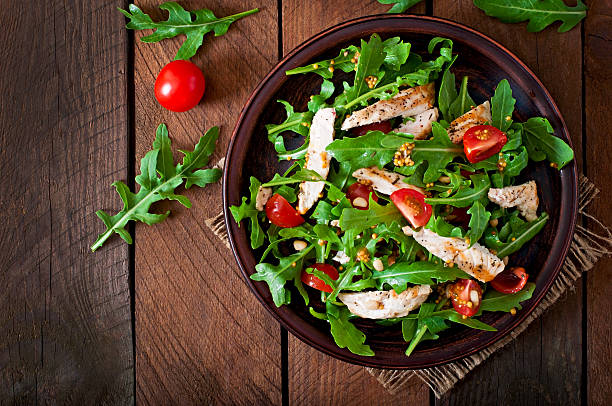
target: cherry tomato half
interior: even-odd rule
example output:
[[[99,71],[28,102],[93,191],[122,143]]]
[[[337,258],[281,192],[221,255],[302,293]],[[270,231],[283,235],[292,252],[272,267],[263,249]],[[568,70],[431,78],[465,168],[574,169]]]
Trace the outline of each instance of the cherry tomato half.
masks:
[[[354,135],[359,136],[365,135],[368,131],[380,131],[384,133],[388,133],[392,130],[390,121],[382,121],[384,122],[375,123],[362,126],[353,128],[350,130]]]
[[[280,227],[287,228],[295,227],[301,224],[305,221],[295,208],[283,197],[279,194],[275,194],[267,201],[265,208],[266,214],[269,220],[274,224]]]
[[[154,88],[155,97],[162,106],[169,110],[176,112],[183,112],[192,108],[198,104],[204,94],[205,88],[205,80],[202,71],[194,64],[185,60],[177,60],[167,64],[160,72],[157,77]]]
[[[507,142],[507,137],[505,133],[495,127],[488,125],[478,125],[467,130],[463,138],[464,150],[468,160],[472,163],[478,162],[488,158],[498,153]]]
[[[424,226],[429,220],[432,214],[432,206],[426,203],[425,202],[425,195],[411,188],[404,188],[396,191],[391,194],[391,200],[407,220],[409,220],[413,227],[417,227]]]
[[[371,195],[373,200],[378,203],[378,196],[374,192],[372,187],[363,184],[358,182],[354,182],[348,189],[346,193],[346,196],[353,206],[355,208],[362,210],[367,210],[369,207],[369,196]]]
[[[492,287],[499,292],[507,294],[518,293],[525,285],[529,276],[528,275],[523,267],[514,267],[510,268],[507,268],[499,274],[490,282]]]
[[[301,278],[302,282],[313,288],[329,293],[333,293],[333,288],[327,284],[322,280],[313,274],[309,274],[306,270],[302,270],[301,274]],[[339,274],[335,267],[331,265],[322,263],[318,263],[307,267],[309,268],[313,268],[325,273],[333,280],[338,280]]]
[[[448,292],[454,309],[460,314],[469,317],[475,315],[480,307],[482,299],[482,290],[478,283],[470,279],[460,279],[448,288]]]

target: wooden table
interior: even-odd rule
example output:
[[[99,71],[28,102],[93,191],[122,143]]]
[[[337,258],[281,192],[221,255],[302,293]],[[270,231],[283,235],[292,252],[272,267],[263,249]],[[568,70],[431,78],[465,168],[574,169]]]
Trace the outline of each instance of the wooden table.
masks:
[[[221,184],[185,192],[194,208],[160,204],[160,210],[173,209],[170,219],[152,228],[141,224],[131,229],[135,245],[128,246],[116,236],[95,254],[88,248],[103,226],[94,213],[99,207],[114,213],[121,205],[110,184],[121,179],[131,185],[140,159],[150,147],[157,124],[167,123],[175,148],[191,148],[205,129],[219,124],[222,134],[213,162],[222,158],[241,107],[256,84],[283,55],[310,36],[334,24],[355,17],[383,12],[388,8],[374,1],[222,0],[181,1],[187,9],[210,8],[221,17],[258,6],[262,12],[235,23],[223,38],[208,37],[193,61],[204,70],[208,82],[204,101],[189,113],[175,114],[162,109],[153,98],[154,76],[174,56],[182,39],[152,44],[140,43],[141,32],[128,32],[116,6],[126,7],[126,1],[62,1],[28,4],[10,0],[0,11],[1,68],[0,151],[0,223],[0,404],[64,403],[81,404],[171,403],[286,404],[543,404],[608,404],[612,401],[611,370],[612,302],[608,293],[611,259],[602,260],[565,299],[515,341],[485,363],[441,400],[436,400],[424,384],[414,383],[392,397],[362,368],[334,360],[309,347],[282,329],[250,293],[229,251],[204,222],[221,211]],[[466,0],[430,0],[415,8],[417,13],[447,17],[479,29],[508,47],[533,69],[556,99],[570,129],[580,169],[603,189],[593,211],[612,225],[610,177],[611,145],[609,130],[612,78],[612,1],[590,0],[588,17],[580,26],[563,35],[550,28],[536,35],[526,32],[524,24],[507,25],[487,17]],[[163,18],[155,0],[139,1],[139,5],[157,19]]]

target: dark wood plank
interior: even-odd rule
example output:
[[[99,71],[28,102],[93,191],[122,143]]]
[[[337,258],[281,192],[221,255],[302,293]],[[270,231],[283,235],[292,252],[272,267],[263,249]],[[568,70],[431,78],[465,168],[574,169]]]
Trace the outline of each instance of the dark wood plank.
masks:
[[[364,368],[339,361],[321,353],[289,334],[289,364],[288,368],[290,402],[297,404],[354,404],[358,397],[359,404],[374,404],[378,405],[404,403],[415,404],[429,404],[429,388],[418,380],[414,381],[395,395],[390,395]],[[286,53],[313,35],[332,25],[361,16],[385,12],[389,7],[372,0],[359,2],[336,2],[331,8],[328,1],[320,0],[306,2],[294,0],[284,0],[282,4],[283,42],[283,49]],[[424,14],[424,4],[411,11]]]
[[[174,203],[159,206],[160,210],[171,209],[172,215],[163,223],[152,227],[136,226],[135,290],[137,386],[136,398],[138,403],[171,404],[217,403],[230,404],[280,404],[281,398],[280,326],[265,311],[247,287],[230,252],[204,223],[221,211],[221,184],[214,184],[204,190],[194,187],[185,193],[193,203],[191,210]],[[158,123],[167,123],[174,148],[191,149],[205,130],[214,125],[221,126],[221,135],[212,163],[223,157],[240,110],[252,90],[277,60],[277,5],[275,0],[217,1],[181,1],[186,9],[210,8],[220,17],[256,7],[261,8],[261,12],[234,23],[226,35],[217,38],[207,36],[202,47],[192,61],[202,68],[207,81],[204,99],[197,107],[187,113],[173,113],[160,108],[153,96],[154,79],[161,68],[173,58],[183,38],[148,45],[137,40],[145,33],[137,32],[135,45],[136,155],[138,161],[150,147]],[[138,4],[156,19],[166,18],[157,8],[158,0],[148,0]]]
[[[90,253],[89,246],[104,227],[94,213],[96,209],[118,210],[121,203],[110,186],[113,180],[127,178],[127,97],[126,92],[127,36],[116,10],[123,1],[110,1],[98,4],[79,1],[51,1],[40,7],[29,7],[25,13],[21,2],[4,3],[0,21],[5,28],[0,35],[3,44],[1,57],[0,164],[6,179],[0,183],[1,230],[0,239],[0,403],[15,404],[57,403],[62,404],[128,404],[133,402],[133,358],[128,277],[128,248],[116,238],[98,252]]]
[[[582,320],[582,290],[579,284],[576,290],[533,325],[514,342],[502,350],[468,376],[464,382],[458,384],[449,395],[440,402],[444,404],[534,404],[538,403],[577,404],[581,400],[582,333],[580,328]],[[490,36],[519,56],[538,76],[551,93],[564,116],[571,134],[579,166],[581,165],[581,113],[581,38],[580,27],[561,35],[551,28],[536,34],[526,32],[524,24],[511,25],[502,23],[486,16],[470,2],[458,2],[451,0],[436,0],[434,4],[434,15],[448,18],[469,25]]]
[[[607,135],[609,131],[609,117],[612,106],[609,89],[612,88],[612,1],[608,0],[588,1],[590,9],[584,26],[585,49],[584,53],[585,73],[585,101],[586,151],[587,175],[602,191],[592,208],[593,213],[607,225],[612,225],[612,215],[610,211],[612,196],[610,185],[610,163],[612,159],[612,153]],[[611,404],[612,400],[612,386],[610,382],[612,351],[612,297],[609,293],[611,258],[606,258],[601,260],[587,276],[586,302],[587,330],[587,394],[588,404],[597,405]]]

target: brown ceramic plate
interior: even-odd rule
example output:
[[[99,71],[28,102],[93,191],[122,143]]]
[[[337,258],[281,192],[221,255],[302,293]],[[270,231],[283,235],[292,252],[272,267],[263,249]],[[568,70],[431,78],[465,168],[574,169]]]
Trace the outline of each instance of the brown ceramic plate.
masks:
[[[377,354],[373,357],[358,356],[336,346],[330,333],[328,324],[311,316],[297,292],[292,292],[293,304],[279,308],[274,305],[266,283],[251,281],[259,253],[250,249],[248,226],[238,227],[231,216],[227,206],[239,204],[241,195],[247,194],[250,174],[264,181],[288,167],[288,162],[278,162],[273,147],[267,140],[264,124],[283,122],[285,112],[276,99],[288,100],[299,111],[305,111],[309,96],[319,92],[322,79],[316,74],[285,76],[286,70],[336,56],[341,48],[377,33],[384,38],[398,36],[412,44],[412,52],[425,53],[428,42],[434,36],[448,37],[454,41],[454,52],[460,54],[452,70],[458,78],[469,75],[470,93],[478,104],[491,97],[498,82],[505,78],[509,80],[516,101],[515,116],[520,122],[534,116],[544,116],[551,122],[556,134],[571,145],[565,123],[551,96],[529,68],[500,44],[472,29],[444,19],[421,16],[379,15],[354,20],[332,27],[310,39],[289,53],[260,83],[247,101],[236,126],[226,156],[223,189],[225,219],[233,252],[249,286],[260,301],[275,318],[298,338],[321,351],[344,361],[380,368],[422,368],[438,365],[462,358],[486,347],[499,340],[525,319],[544,296],[558,273],[568,250],[573,233],[577,210],[577,188],[576,165],[572,162],[560,171],[551,168],[545,163],[531,163],[523,172],[523,179],[535,179],[539,187],[540,209],[549,213],[551,219],[541,233],[512,257],[512,263],[526,268],[536,286],[533,296],[515,316],[500,312],[486,312],[480,320],[497,328],[498,332],[488,332],[455,326],[441,333],[439,340],[421,343],[410,357],[403,355],[407,345],[403,340],[399,328],[382,327],[368,320],[359,319],[354,323],[367,335],[367,342]]]

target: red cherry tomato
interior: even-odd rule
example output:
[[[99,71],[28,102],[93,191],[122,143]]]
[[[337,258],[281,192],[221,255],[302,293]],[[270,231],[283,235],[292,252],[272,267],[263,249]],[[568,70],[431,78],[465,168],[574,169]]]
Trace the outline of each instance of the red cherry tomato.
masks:
[[[302,270],[301,277],[302,282],[313,288],[329,293],[333,293],[333,288],[313,274],[309,274],[306,270]],[[308,267],[313,268],[325,273],[333,280],[338,280],[339,274],[335,267],[331,265],[322,263],[318,263]]]
[[[426,203],[425,202],[425,195],[411,188],[404,188],[396,191],[391,194],[391,200],[407,220],[409,220],[413,227],[417,227],[424,226],[429,220],[432,214],[432,206]]]
[[[472,163],[478,162],[488,158],[498,153],[507,142],[507,137],[505,133],[495,127],[488,125],[478,125],[467,130],[463,138],[464,151],[468,160]]]
[[[470,317],[477,313],[482,301],[482,290],[478,284],[478,283],[470,279],[460,279],[448,288],[448,292],[454,309],[460,314],[465,316]]]
[[[185,60],[177,60],[167,64],[160,72],[157,77],[154,88],[155,97],[162,106],[169,110],[176,112],[183,112],[192,108],[198,104],[204,94],[205,88],[205,80],[202,71],[194,64]]]
[[[363,184],[358,182],[354,182],[348,189],[346,193],[346,196],[353,206],[355,208],[362,210],[367,210],[369,207],[369,196],[371,195],[373,200],[378,203],[378,196],[374,192],[372,187]],[[354,203],[357,198],[357,204]]]
[[[275,194],[267,201],[265,208],[266,214],[269,220],[274,224],[280,227],[287,228],[295,227],[301,224],[305,221],[295,208],[283,197],[279,194]]]
[[[505,294],[518,293],[525,285],[529,276],[528,275],[523,267],[514,267],[510,268],[507,268],[499,274],[490,282],[492,287],[497,291]]]
[[[359,136],[365,135],[368,131],[380,131],[384,133],[388,133],[392,130],[390,121],[382,121],[384,122],[375,123],[362,126],[353,128],[350,130],[354,135]]]

